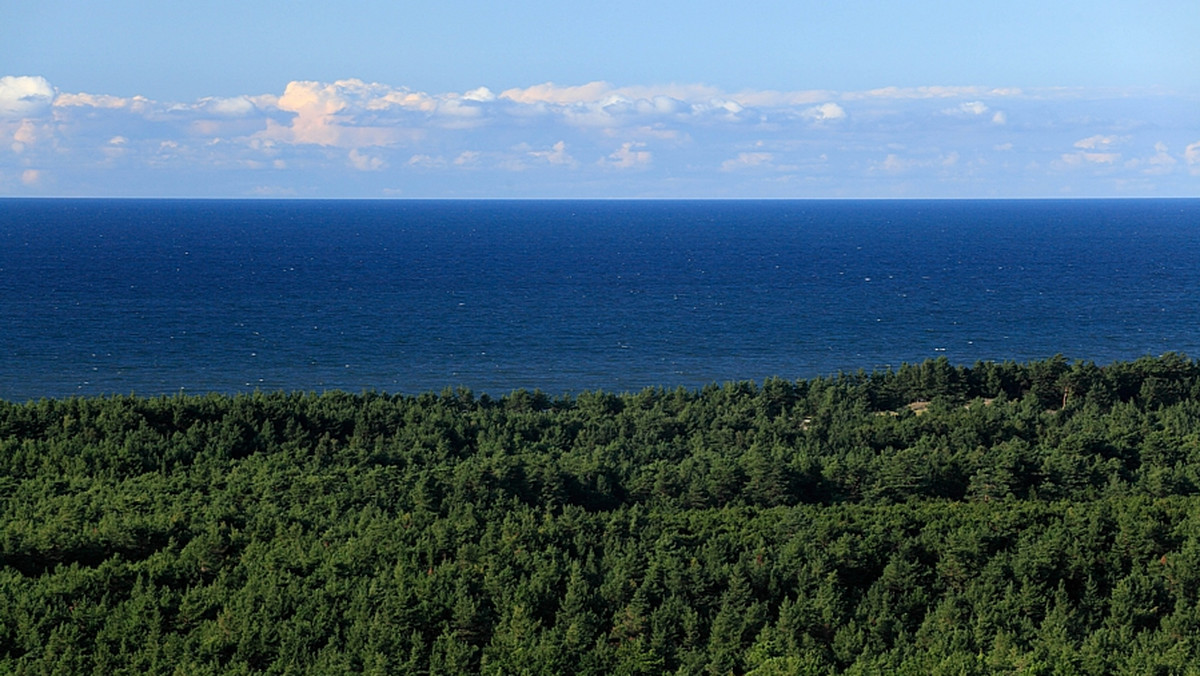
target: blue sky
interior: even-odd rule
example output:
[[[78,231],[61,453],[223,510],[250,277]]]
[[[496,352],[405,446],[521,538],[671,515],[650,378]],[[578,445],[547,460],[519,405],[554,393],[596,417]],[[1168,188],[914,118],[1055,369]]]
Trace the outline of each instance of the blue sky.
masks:
[[[265,197],[550,197],[761,198],[1198,196],[1200,192],[1200,7],[1194,0],[1123,2],[790,2],[478,2],[174,2],[43,0],[0,7],[0,195]]]

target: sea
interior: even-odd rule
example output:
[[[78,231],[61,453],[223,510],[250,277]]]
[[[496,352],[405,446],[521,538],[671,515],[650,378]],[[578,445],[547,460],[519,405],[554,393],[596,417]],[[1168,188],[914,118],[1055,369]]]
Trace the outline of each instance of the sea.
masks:
[[[374,391],[411,394],[461,387],[497,397],[522,388],[558,396],[593,390],[620,392],[771,378],[796,379],[882,369],[943,357],[955,364],[1037,360],[1057,355],[1102,364],[1171,352],[1200,356],[1200,199],[861,201],[319,201],[125,199],[0,199],[0,399],[11,401],[96,395],[274,391]]]

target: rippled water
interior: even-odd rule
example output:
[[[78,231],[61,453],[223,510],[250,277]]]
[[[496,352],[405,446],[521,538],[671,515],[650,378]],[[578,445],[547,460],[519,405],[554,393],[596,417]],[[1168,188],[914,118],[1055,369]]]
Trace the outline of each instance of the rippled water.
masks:
[[[590,389],[629,390],[655,385],[692,387],[729,379],[795,378],[946,356],[953,362],[1038,359],[1058,353],[1102,363],[1172,350],[1200,356],[1200,200],[962,201],[786,201],[678,202],[2,200],[0,212],[0,397],[12,400],[76,394],[339,389],[415,392],[460,385],[498,395],[522,386],[556,394]]]

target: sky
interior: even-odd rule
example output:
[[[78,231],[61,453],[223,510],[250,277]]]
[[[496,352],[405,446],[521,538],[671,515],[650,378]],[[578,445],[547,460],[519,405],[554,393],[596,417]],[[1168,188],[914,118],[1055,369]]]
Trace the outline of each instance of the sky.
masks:
[[[969,198],[1200,196],[1200,4],[1194,0],[1014,0],[1003,2],[842,0],[742,2],[612,0],[606,3],[521,2],[314,2],[304,0],[178,2],[41,0],[0,4],[0,196],[404,198]]]

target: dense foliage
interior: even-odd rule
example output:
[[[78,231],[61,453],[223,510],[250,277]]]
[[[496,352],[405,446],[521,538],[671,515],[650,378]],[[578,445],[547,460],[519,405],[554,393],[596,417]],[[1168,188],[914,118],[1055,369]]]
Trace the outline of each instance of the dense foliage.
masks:
[[[461,390],[416,396],[274,393],[235,396],[115,397],[0,404],[0,673],[15,673],[721,674],[928,673],[1200,673],[1200,620],[1200,364],[1170,354],[1102,367],[1063,359],[956,367],[941,359],[885,372],[621,394],[590,392],[558,398],[521,390],[498,400]]]

